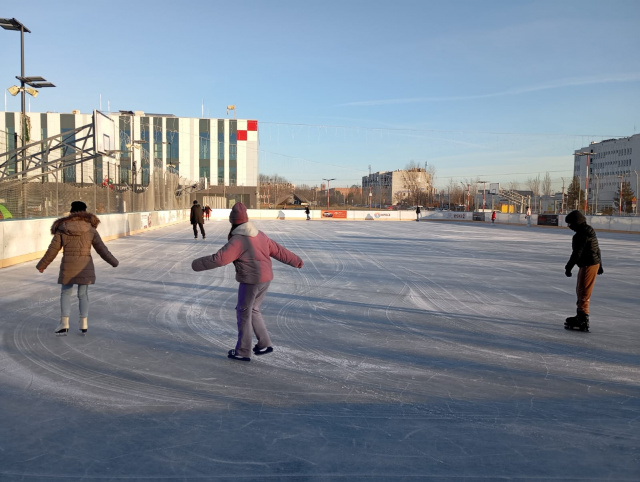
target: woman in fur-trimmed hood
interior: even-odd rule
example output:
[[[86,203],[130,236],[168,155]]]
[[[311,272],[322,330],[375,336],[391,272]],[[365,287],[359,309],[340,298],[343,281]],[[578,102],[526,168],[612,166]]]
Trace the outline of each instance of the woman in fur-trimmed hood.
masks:
[[[92,246],[102,259],[114,267],[118,266],[119,262],[106,247],[96,229],[100,221],[97,216],[86,211],[86,204],[80,201],[74,201],[71,206],[70,215],[57,219],[50,228],[53,238],[46,252],[35,267],[42,273],[56,257],[59,251],[63,249],[63,255],[60,265],[58,283],[62,285],[61,298],[61,322],[56,330],[56,334],[66,334],[68,330],[68,322],[70,314],[70,298],[73,285],[78,285],[78,297],[80,301],[80,325],[84,334],[87,330],[87,320],[89,304],[88,299],[88,285],[95,283],[96,278],[91,251]]]

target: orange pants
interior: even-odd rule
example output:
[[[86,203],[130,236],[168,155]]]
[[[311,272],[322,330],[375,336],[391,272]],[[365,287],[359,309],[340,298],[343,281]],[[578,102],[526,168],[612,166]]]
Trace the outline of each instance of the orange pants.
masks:
[[[579,268],[577,280],[576,295],[577,293],[577,311],[585,314],[589,314],[589,306],[591,294],[593,290],[600,265],[598,264],[591,266],[583,267]]]

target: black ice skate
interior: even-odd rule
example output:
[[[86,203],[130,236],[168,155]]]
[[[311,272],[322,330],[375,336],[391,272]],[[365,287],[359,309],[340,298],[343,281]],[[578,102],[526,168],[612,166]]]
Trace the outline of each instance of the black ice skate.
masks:
[[[589,314],[579,313],[575,316],[566,318],[565,325],[564,323],[564,328],[568,330],[572,330],[576,329],[585,332],[589,332]]]

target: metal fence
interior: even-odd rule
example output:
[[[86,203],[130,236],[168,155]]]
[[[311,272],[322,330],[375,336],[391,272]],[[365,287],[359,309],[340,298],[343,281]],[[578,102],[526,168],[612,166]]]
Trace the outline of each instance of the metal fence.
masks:
[[[71,202],[80,200],[86,203],[89,211],[99,214],[134,212],[142,212],[162,210],[189,209],[191,202],[190,193],[182,188],[188,182],[176,174],[168,171],[155,170],[148,178],[148,186],[106,183],[98,184],[57,182],[57,177],[61,173],[48,173],[44,181],[37,178],[26,182],[15,180],[0,182],[0,219],[18,219],[61,216],[69,211]]]

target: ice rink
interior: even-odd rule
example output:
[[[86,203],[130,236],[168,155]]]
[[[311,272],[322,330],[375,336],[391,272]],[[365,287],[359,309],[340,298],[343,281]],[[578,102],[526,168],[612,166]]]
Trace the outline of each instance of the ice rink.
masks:
[[[34,261],[0,270],[1,309],[0,476],[1,481],[110,480],[194,481],[199,480],[567,480],[640,480],[640,235],[598,232],[605,274],[598,277],[591,305],[591,333],[563,330],[564,317],[575,314],[575,279],[563,276],[573,234],[569,229],[446,222],[403,222],[255,221],[257,227],[304,259],[301,271],[274,261],[274,277],[263,311],[276,351],[244,363],[226,358],[236,339],[235,306],[237,287],[233,265],[197,274],[191,270],[191,259],[213,253],[226,242],[229,225],[226,221],[206,222],[207,240],[194,240],[190,224],[167,227],[106,243],[121,264],[115,270],[94,254],[98,280],[90,289],[91,305],[88,336],[78,335],[76,297],[69,336],[57,337],[52,333],[59,319],[58,268],[62,255],[41,275]]]

